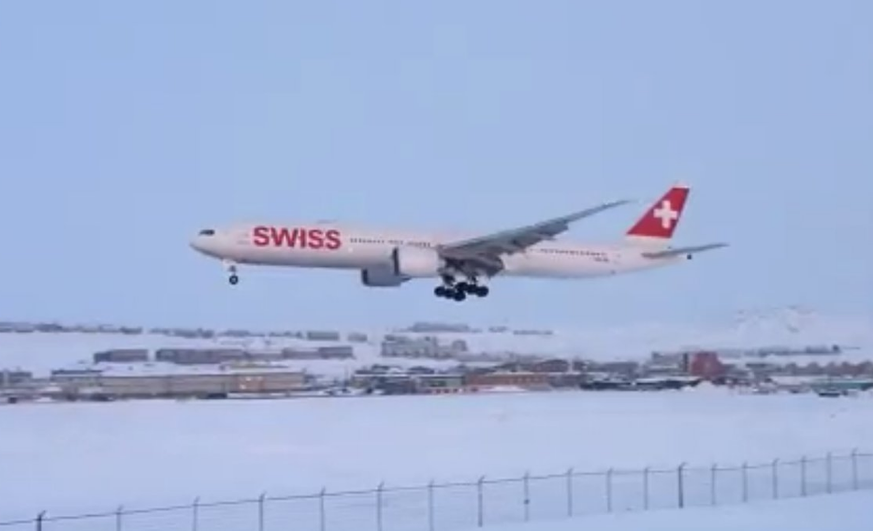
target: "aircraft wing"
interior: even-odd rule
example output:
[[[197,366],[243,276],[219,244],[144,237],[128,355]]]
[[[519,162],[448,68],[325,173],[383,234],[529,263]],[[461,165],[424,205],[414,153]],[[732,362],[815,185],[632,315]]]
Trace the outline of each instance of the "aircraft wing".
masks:
[[[729,245],[726,243],[714,243],[710,244],[675,248],[659,251],[647,252],[643,253],[644,257],[653,259],[670,258],[682,255],[688,255],[705,251],[725,247]]]
[[[599,205],[591,208],[526,226],[502,231],[473,238],[444,244],[437,247],[438,252],[445,257],[460,260],[467,260],[475,262],[487,269],[500,269],[500,255],[522,252],[528,248],[543,241],[553,239],[568,229],[571,223],[621,205],[628,204],[631,200],[621,200]]]

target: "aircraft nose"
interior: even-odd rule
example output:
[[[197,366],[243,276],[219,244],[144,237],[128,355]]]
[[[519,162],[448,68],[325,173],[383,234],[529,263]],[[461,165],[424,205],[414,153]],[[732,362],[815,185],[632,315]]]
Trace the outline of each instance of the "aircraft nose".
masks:
[[[202,253],[207,253],[208,251],[209,245],[215,235],[215,231],[211,229],[203,229],[196,234],[189,242],[190,247],[195,250]]]
[[[203,248],[202,247],[202,243],[199,236],[194,236],[189,242],[190,247],[196,251],[201,252],[202,252]]]

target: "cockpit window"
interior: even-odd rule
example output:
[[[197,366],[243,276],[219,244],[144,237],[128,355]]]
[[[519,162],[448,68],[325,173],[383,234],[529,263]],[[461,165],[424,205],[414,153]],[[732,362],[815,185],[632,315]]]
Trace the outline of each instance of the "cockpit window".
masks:
[[[204,229],[199,232],[199,235],[204,236],[213,236],[216,232],[212,229]]]

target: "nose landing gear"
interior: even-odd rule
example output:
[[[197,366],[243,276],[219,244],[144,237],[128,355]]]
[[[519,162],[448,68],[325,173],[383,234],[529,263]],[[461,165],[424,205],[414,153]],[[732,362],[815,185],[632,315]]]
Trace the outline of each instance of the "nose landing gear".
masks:
[[[237,285],[239,281],[239,277],[237,274],[237,268],[236,264],[232,262],[226,261],[224,264],[225,268],[229,274],[228,281],[231,285]]]

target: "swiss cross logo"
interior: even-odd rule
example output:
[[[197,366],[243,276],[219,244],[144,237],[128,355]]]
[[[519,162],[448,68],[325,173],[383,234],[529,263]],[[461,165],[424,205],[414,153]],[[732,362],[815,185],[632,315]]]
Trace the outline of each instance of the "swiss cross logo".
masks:
[[[654,209],[653,216],[661,221],[662,228],[666,229],[670,229],[675,221],[677,221],[679,217],[679,212],[673,209],[672,206],[671,201],[664,199],[659,207]]]
[[[674,186],[668,192],[652,203],[626,234],[631,237],[665,239],[669,239],[678,225],[690,190],[683,186]]]

